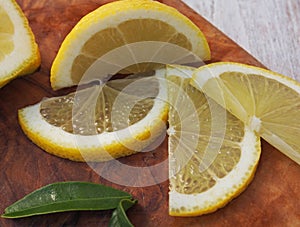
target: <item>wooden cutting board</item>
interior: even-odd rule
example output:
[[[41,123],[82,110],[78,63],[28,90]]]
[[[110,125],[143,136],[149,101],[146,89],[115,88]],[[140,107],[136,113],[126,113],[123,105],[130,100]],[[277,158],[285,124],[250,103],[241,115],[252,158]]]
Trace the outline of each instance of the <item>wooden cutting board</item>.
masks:
[[[262,157],[255,178],[247,190],[225,207],[211,214],[198,217],[184,218],[172,217],[168,215],[168,181],[149,187],[138,188],[121,186],[110,182],[102,178],[85,163],[78,163],[62,159],[48,154],[29,141],[20,128],[17,121],[17,110],[28,105],[39,102],[45,96],[49,97],[66,93],[64,90],[55,92],[50,88],[49,77],[50,67],[62,41],[67,34],[82,16],[109,1],[105,0],[17,0],[28,18],[40,48],[42,60],[42,64],[39,70],[33,74],[15,80],[0,90],[0,181],[0,212],[2,213],[7,206],[36,189],[47,184],[60,181],[85,181],[101,183],[130,192],[140,202],[128,211],[128,215],[134,226],[300,226],[300,207],[299,203],[300,193],[300,167],[267,143],[262,140]],[[176,8],[192,20],[203,31],[207,38],[212,52],[212,62],[223,61],[232,61],[245,63],[258,66],[262,66],[259,62],[208,22],[179,0],[162,0],[162,2]],[[0,226],[106,226],[112,211],[87,211],[85,212],[71,212],[31,217],[15,220],[8,220],[0,218]],[[124,163],[135,166],[149,166],[167,159],[167,142],[165,141],[159,148],[152,152],[138,154],[127,158],[119,159]],[[98,164],[97,168],[104,173],[122,177],[120,171],[109,162]],[[125,179],[132,180],[131,176],[125,175]],[[154,179],[141,179],[146,181]]]

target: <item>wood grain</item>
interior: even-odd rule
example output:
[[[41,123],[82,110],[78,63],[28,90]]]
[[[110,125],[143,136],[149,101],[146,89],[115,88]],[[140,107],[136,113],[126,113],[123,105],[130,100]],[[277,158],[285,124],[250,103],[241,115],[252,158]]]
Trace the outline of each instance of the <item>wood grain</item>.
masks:
[[[25,106],[38,102],[45,96],[59,95],[67,91],[54,92],[50,87],[49,80],[49,69],[63,39],[81,17],[90,11],[107,2],[99,0],[58,0],[54,1],[42,0],[17,0],[28,18],[41,50],[42,64],[39,70],[31,75],[16,79],[0,90],[0,178],[1,182],[0,191],[0,212],[4,211],[5,207],[32,191],[47,184],[59,181],[69,181],[74,180],[100,183],[127,191],[140,202],[128,211],[129,218],[137,226],[295,226],[300,225],[300,206],[298,200],[300,196],[300,170],[299,166],[264,141],[262,143],[262,157],[255,178],[247,190],[225,207],[212,214],[191,218],[176,218],[168,215],[168,181],[147,187],[128,187],[112,183],[98,175],[88,164],[69,161],[51,155],[43,151],[28,140],[19,127],[17,120],[17,110]],[[163,2],[176,8],[191,19],[202,29],[208,40],[212,51],[212,61],[236,61],[261,66],[263,65],[221,32],[179,0],[163,0]],[[31,217],[15,220],[0,219],[0,226],[106,226],[112,211],[93,212],[72,212]],[[120,162],[134,166],[149,166],[167,159],[167,140],[152,152],[143,153],[120,159]],[[138,180],[123,172],[111,162],[97,164],[93,167],[102,173],[126,179],[132,183],[136,180],[146,181],[155,180],[159,173],[151,172],[149,179],[141,176]],[[166,166],[164,173],[168,171]]]
[[[254,56],[268,68],[275,71],[300,81],[300,27],[299,23],[300,19],[300,0],[279,0],[275,1],[269,0],[254,0],[250,1],[244,0],[232,0],[228,1],[218,0],[203,1],[187,0],[182,0],[192,8],[207,19],[252,55]]]

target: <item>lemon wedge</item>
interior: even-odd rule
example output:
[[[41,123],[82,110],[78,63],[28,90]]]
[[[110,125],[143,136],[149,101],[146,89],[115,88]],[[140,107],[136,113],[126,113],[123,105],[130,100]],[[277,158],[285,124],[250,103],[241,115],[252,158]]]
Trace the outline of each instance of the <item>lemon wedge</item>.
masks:
[[[40,54],[35,39],[28,22],[20,7],[18,5],[14,0],[0,0],[0,16],[1,20],[0,27],[0,88],[16,77],[34,72],[38,68],[40,64]]]
[[[207,65],[194,72],[192,85],[202,90],[208,95],[240,119],[252,130],[258,134],[268,142],[300,165],[300,142],[299,138],[300,132],[300,83],[290,78],[268,70],[244,64],[225,62]]]
[[[104,5],[83,17],[68,35],[63,42],[53,63],[51,70],[51,85],[53,89],[58,89],[75,85],[79,83],[88,69],[100,59],[103,58],[113,51],[120,50],[104,62],[114,65],[121,65],[119,71],[125,73],[134,73],[148,71],[157,67],[156,58],[160,59],[159,63],[171,63],[176,60],[176,52],[172,51],[173,46],[192,52],[196,56],[203,60],[210,60],[210,52],[208,44],[203,34],[200,30],[193,22],[173,8],[156,1],[144,0],[125,0],[121,1],[116,1]],[[167,44],[174,45],[166,50]],[[111,71],[106,74],[113,74]]]
[[[104,85],[95,85],[69,94],[65,96],[46,99],[32,106],[29,106],[19,110],[19,121],[22,128],[26,135],[36,144],[47,152],[55,155],[61,157],[76,161],[83,161],[90,162],[110,160],[142,151],[161,135],[165,133],[168,108],[166,100],[167,94],[166,81],[163,79],[165,75],[165,69],[161,69],[156,71],[154,76],[123,79],[109,81]]]
[[[190,85],[191,77],[195,69],[189,67],[175,66],[167,66],[167,77],[169,81],[169,127],[168,131],[169,137],[169,178],[170,182],[169,201],[169,214],[173,216],[196,216],[212,212],[222,207],[234,198],[238,196],[246,188],[253,178],[259,161],[261,149],[259,137],[242,122],[211,99],[194,87]]]

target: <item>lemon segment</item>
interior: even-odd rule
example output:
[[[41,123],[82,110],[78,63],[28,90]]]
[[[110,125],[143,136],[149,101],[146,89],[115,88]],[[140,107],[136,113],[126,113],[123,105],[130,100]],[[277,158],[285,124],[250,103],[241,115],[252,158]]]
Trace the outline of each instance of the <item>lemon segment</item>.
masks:
[[[168,131],[169,137],[169,177],[170,182],[169,203],[169,214],[173,216],[196,216],[212,212],[222,207],[242,192],[246,188],[253,178],[260,156],[260,140],[258,136],[234,116],[203,93],[194,87],[190,85],[192,75],[195,69],[187,67],[177,66],[167,66],[167,77],[169,81],[169,127]]]
[[[51,70],[51,86],[55,89],[71,86],[78,84],[89,67],[99,59],[113,50],[122,47],[128,48],[127,52],[123,51],[112,59],[112,64],[119,64],[114,62],[118,58],[122,57],[123,61],[127,64],[121,71],[134,73],[138,72],[147,71],[156,67],[155,60],[152,64],[145,62],[140,62],[139,55],[129,44],[154,41],[173,44],[190,51],[203,60],[210,60],[210,51],[206,39],[198,27],[195,25],[186,17],[173,8],[156,1],[144,0],[125,0],[109,3],[104,5],[83,17],[67,36],[63,42],[53,63]],[[173,59],[174,56],[168,56],[166,51],[164,55],[165,61]],[[143,53],[141,56],[149,55],[151,53]],[[143,52],[139,47],[138,50]]]
[[[300,142],[299,138],[300,132],[300,83],[280,74],[256,67],[235,63],[229,63],[225,62],[211,64],[200,68],[194,73],[193,78],[192,85],[202,90],[221,105],[227,109],[268,142],[300,165]]]
[[[26,18],[22,11],[18,5],[14,0],[0,0],[0,16],[1,20],[0,29],[0,88],[16,77],[19,76],[31,73],[37,69],[40,64],[40,56],[37,44],[35,42],[34,36]]]
[[[65,96],[52,98],[44,100],[37,104],[19,110],[19,121],[22,128],[26,135],[36,144],[47,152],[55,155],[61,157],[76,161],[104,161],[125,156],[139,152],[145,148],[165,132],[168,108],[167,102],[166,83],[164,80],[165,69],[157,70],[154,77],[114,80],[104,85],[96,85]],[[141,95],[144,91],[148,94],[145,96]]]

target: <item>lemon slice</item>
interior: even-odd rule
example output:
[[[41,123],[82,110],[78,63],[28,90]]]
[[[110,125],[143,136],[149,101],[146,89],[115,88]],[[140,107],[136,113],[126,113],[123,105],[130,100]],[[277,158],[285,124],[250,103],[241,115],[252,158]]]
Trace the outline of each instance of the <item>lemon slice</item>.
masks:
[[[206,60],[210,59],[210,52],[208,44],[200,29],[195,25],[186,17],[173,8],[156,1],[144,0],[125,0],[109,3],[104,5],[82,18],[79,22],[67,36],[63,42],[53,63],[51,70],[51,86],[55,89],[76,85],[78,84],[86,71],[90,67],[99,59],[114,50],[120,50],[108,60],[112,64],[119,64],[123,72],[138,72],[147,71],[157,64],[144,65],[145,62],[155,62],[158,52],[164,54],[160,56],[162,63],[170,63],[176,60],[172,51],[172,47],[165,49],[168,43],[182,48],[192,52],[202,60]],[[158,44],[153,47],[156,41]]]
[[[224,63],[211,64],[198,69],[193,76],[193,86],[199,88],[231,112],[268,142],[300,165],[300,142],[299,138],[300,132],[300,83],[282,75],[263,69],[251,66],[235,63]]]
[[[31,73],[36,70],[40,63],[40,56],[37,44],[35,42],[34,36],[30,28],[27,20],[20,8],[14,0],[0,0],[0,16],[1,20],[0,27],[0,88],[16,77],[22,75]]]
[[[141,79],[137,78],[113,80],[105,85],[96,85],[61,97],[57,97],[44,100],[37,104],[19,110],[19,121],[22,128],[26,135],[36,144],[49,153],[65,158],[76,161],[103,161],[129,155],[141,151],[154,141],[164,132],[165,132],[168,108],[167,102],[165,102],[167,95],[166,83],[163,79],[166,70],[162,69],[155,72],[155,76],[147,77]]]
[[[168,131],[169,137],[169,177],[170,182],[169,201],[169,214],[173,216],[193,216],[200,215],[212,212],[222,207],[242,192],[253,179],[260,156],[260,138],[239,120],[211,99],[207,97],[200,91],[190,85],[191,78],[194,68],[181,67],[177,66],[168,66],[167,71],[167,77],[169,81],[169,127]]]

